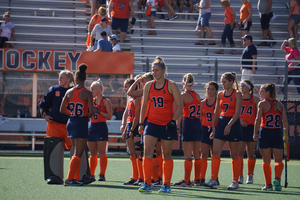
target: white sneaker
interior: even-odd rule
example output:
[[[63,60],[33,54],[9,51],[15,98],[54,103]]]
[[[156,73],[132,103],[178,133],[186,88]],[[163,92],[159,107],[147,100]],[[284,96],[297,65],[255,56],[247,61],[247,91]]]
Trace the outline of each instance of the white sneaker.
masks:
[[[243,184],[243,177],[241,176],[239,176],[238,182],[239,184]]]
[[[209,187],[213,189],[217,189],[217,183],[214,179],[210,179],[210,181],[204,183],[204,186]]]
[[[239,185],[236,181],[232,181],[232,184],[227,187],[228,190],[235,190],[239,189]]]
[[[247,179],[246,184],[253,184],[253,174],[249,174],[248,176],[247,174]]]

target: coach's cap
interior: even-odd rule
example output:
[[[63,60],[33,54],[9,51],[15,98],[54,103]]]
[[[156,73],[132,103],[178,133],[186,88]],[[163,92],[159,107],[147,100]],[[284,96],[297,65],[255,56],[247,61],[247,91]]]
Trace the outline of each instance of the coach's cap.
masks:
[[[109,36],[109,39],[113,39],[118,40],[118,39],[117,35],[113,34]]]
[[[253,39],[251,35],[244,35],[246,36],[242,37],[243,40],[247,40],[248,39],[252,41]]]
[[[101,22],[107,22],[109,20],[105,17],[102,17],[101,20]]]

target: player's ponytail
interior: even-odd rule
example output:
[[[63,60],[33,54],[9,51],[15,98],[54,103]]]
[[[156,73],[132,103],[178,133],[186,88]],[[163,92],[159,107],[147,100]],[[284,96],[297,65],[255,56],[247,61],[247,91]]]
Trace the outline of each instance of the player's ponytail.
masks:
[[[235,83],[235,89],[239,90],[239,86],[237,82],[236,73],[234,72],[228,72],[224,73],[221,77],[221,78],[225,77],[224,78],[231,82],[232,80],[234,85]]]
[[[187,73],[189,74],[184,75],[182,82],[184,83],[184,89],[188,86],[192,86],[194,82],[194,78],[192,74],[191,73]]]
[[[93,86],[96,86],[101,88],[101,92],[103,96],[104,88],[104,87],[102,83],[101,79],[100,77],[97,81],[93,81],[93,82],[90,86],[91,89]]]
[[[164,61],[163,58],[162,58],[158,56],[154,59],[154,60],[152,64],[152,65],[156,65],[167,71],[167,69]]]
[[[85,81],[86,79],[86,73],[87,65],[83,63],[84,64],[80,64],[78,68],[78,69],[75,74],[76,78],[78,78],[79,81]]]
[[[264,88],[266,92],[269,92],[269,98],[274,100],[277,101],[277,98],[276,87],[275,83],[267,83],[263,85],[262,88]],[[277,104],[278,103],[274,102],[274,110],[277,110]]]

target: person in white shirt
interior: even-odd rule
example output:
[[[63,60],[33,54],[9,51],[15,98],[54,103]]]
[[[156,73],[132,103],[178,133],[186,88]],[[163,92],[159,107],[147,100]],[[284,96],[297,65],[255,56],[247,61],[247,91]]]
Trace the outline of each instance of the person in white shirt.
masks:
[[[1,24],[0,29],[0,48],[3,48],[5,42],[10,40],[10,39],[12,35],[13,41],[15,41],[14,26],[15,25],[11,22],[10,21],[10,14],[9,12],[5,12],[3,16],[4,22]]]
[[[109,36],[109,41],[111,42],[112,46],[113,53],[114,52],[122,52],[121,48],[117,41],[118,39],[117,35],[114,34]]]

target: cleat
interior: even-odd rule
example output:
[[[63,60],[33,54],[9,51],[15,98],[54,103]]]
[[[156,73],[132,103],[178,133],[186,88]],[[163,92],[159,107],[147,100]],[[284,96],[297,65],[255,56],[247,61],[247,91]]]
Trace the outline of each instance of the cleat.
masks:
[[[273,183],[275,187],[274,187],[276,191],[281,191],[282,190],[282,186],[281,186],[279,178],[275,177],[275,181],[274,179]]]
[[[194,180],[193,183],[194,186],[200,186],[200,179],[196,179],[198,180]]]
[[[154,182],[150,185],[152,185],[152,187],[161,187],[161,185],[162,185],[160,180],[156,181],[158,182]]]
[[[227,187],[228,190],[235,190],[239,189],[239,185],[236,181],[232,181],[232,184]]]
[[[239,184],[243,184],[243,176],[239,176],[238,182]]]
[[[249,174],[248,176],[247,174],[247,179],[246,184],[253,184],[253,174]]]
[[[47,184],[63,184],[63,181],[59,178],[61,177],[56,176],[52,176],[47,179],[46,180]]]
[[[99,174],[99,178],[98,181],[106,181],[105,176],[103,174]]]
[[[204,186],[205,180],[206,179],[200,178],[200,186]],[[219,185],[218,178],[217,180],[217,185]]]
[[[84,175],[81,181],[80,179],[80,183],[81,182],[84,184],[89,184],[95,181],[95,177],[90,175]]]
[[[138,186],[143,185],[144,182],[142,178],[141,180],[140,178],[135,182],[134,181],[133,185],[137,185]]]
[[[262,188],[262,190],[267,191],[272,191],[273,189],[272,184],[270,184],[267,186],[264,185]]]
[[[74,179],[69,181],[67,180],[65,180],[64,186],[82,186],[83,184],[83,183],[78,181]]]
[[[182,181],[174,184],[174,186],[179,187],[191,187],[192,185],[193,184],[189,181],[187,184],[183,179]]]
[[[151,186],[146,183],[144,183],[139,189],[138,191],[141,192],[145,192],[149,193],[153,191],[152,190]]]
[[[204,183],[204,186],[209,187],[213,189],[217,189],[217,181],[213,180],[215,179],[210,179],[210,181]]]
[[[218,179],[218,177],[216,181],[218,186],[219,184],[220,186],[220,183]]]
[[[171,188],[167,185],[163,185],[162,188],[157,192],[160,193],[171,193]]]
[[[132,185],[137,181],[131,177],[129,181],[122,183],[125,185]]]

